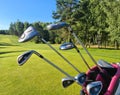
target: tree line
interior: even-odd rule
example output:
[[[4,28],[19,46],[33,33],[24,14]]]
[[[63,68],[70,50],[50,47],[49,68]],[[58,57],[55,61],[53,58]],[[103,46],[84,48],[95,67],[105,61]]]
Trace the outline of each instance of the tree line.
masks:
[[[82,38],[82,39],[86,45],[92,44],[96,44],[97,42],[99,49],[103,44],[105,47],[110,44],[111,45],[115,45],[115,48],[118,49],[119,49],[120,39],[120,0],[56,0],[57,3],[56,4],[57,8],[56,11],[53,12],[53,18],[56,19],[60,19],[61,21],[65,21],[71,24],[74,29],[79,37]]]
[[[40,33],[41,37],[45,39],[47,41],[48,41],[53,44],[58,42],[55,42],[55,40],[56,34],[52,31],[48,31],[46,28],[48,24],[49,24],[51,23],[46,23],[38,21],[38,22],[31,23],[27,22],[22,22],[18,20],[15,22],[10,24],[10,25],[9,29],[8,34],[12,35],[16,35],[16,36],[20,37],[23,32],[30,26],[32,26]],[[35,42],[35,43],[39,43],[42,42],[39,38],[38,36],[35,40],[34,38]]]
[[[98,44],[98,46],[100,49],[103,44],[105,47],[109,45],[115,45],[115,49],[119,49],[120,41],[120,0],[56,0],[56,10],[54,10],[52,15],[55,20],[60,21],[64,21],[70,24],[75,32],[79,38],[81,38],[86,46],[89,45],[94,44],[92,45]],[[68,32],[64,29],[53,31],[48,31],[46,28],[47,25],[51,23],[38,22],[35,22],[31,24],[27,22],[24,22],[24,23],[18,20],[17,22],[13,23],[10,24],[10,27],[7,33],[15,35],[20,36],[25,29],[29,26],[31,25],[36,28],[46,40],[52,43],[62,43],[70,40],[70,37]]]

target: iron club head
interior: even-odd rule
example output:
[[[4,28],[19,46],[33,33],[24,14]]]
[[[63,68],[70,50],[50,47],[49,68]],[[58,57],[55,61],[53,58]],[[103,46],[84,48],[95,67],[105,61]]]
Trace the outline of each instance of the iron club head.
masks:
[[[75,77],[76,82],[81,85],[83,85],[85,83],[86,79],[86,74],[85,73],[81,73],[76,76]]]
[[[62,79],[62,84],[64,88],[68,87],[69,86],[75,82],[72,78],[67,77]]]
[[[37,35],[38,35],[38,32],[31,26],[27,28],[21,36],[18,41],[19,42],[25,42],[30,40]]]
[[[67,42],[63,44],[60,46],[61,51],[62,50],[67,50],[75,48],[74,47],[73,43],[69,42]]]
[[[17,61],[20,66],[24,64],[31,56],[33,54],[34,50],[29,50],[31,51],[28,51],[24,53],[19,56],[18,55]]]
[[[68,87],[69,86],[75,82],[76,82],[80,85],[83,85],[86,80],[86,74],[85,73],[81,73],[79,74],[73,78],[67,77],[62,79],[62,84],[64,88]]]
[[[62,28],[67,26],[69,25],[65,22],[60,22],[56,24],[51,24],[47,26],[47,29],[50,30],[54,30]]]
[[[92,82],[88,84],[86,90],[87,88],[87,92],[90,94],[88,95],[99,95],[101,90],[102,90],[102,88],[103,86],[101,81],[94,81],[96,82]]]

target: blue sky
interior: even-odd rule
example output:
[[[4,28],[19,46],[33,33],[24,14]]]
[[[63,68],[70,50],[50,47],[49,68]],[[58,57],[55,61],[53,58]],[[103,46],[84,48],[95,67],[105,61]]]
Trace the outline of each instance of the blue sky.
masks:
[[[24,22],[26,21],[31,23],[36,21],[47,22],[51,22],[55,21],[52,17],[52,12],[55,11],[56,11],[56,0],[0,0],[0,30],[3,29],[9,29],[9,26],[11,22],[15,22],[19,19],[20,21]]]

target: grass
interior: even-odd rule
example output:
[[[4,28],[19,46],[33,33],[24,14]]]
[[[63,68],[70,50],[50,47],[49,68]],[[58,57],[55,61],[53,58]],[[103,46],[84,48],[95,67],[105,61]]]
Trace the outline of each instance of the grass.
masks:
[[[0,35],[0,95],[79,95],[79,92],[81,88],[77,83],[75,83],[69,87],[67,88],[63,88],[61,84],[61,79],[66,76],[64,75],[54,68],[52,67],[43,60],[38,58],[36,55],[32,55],[30,59],[22,66],[18,66],[17,61],[17,56],[28,50],[32,50],[33,49],[39,52],[48,59],[55,63],[57,65],[70,74],[74,76],[78,74],[75,70],[68,65],[68,64],[46,45],[44,44],[35,44],[32,42],[22,43],[18,43],[17,40],[19,38],[12,36],[4,35]],[[92,55],[96,60],[103,59],[109,62],[120,62],[120,50],[100,49],[95,48],[92,48],[88,49]],[[87,67],[86,67],[81,59],[74,49],[67,51],[61,51],[58,49],[60,45],[52,45],[60,52],[78,68],[83,72],[87,71]],[[90,66],[91,66],[95,65],[93,63],[85,52],[81,47],[80,50],[85,58],[86,58],[87,62],[89,62]]]

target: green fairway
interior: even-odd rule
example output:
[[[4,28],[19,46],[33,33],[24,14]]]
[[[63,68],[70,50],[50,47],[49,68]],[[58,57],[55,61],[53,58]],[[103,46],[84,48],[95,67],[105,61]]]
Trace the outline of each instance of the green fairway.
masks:
[[[0,95],[79,95],[80,89],[81,87],[76,83],[67,88],[63,88],[61,84],[61,79],[67,76],[64,75],[60,72],[47,63],[46,62],[35,55],[32,55],[30,59],[22,66],[18,66],[17,61],[17,57],[24,52],[28,50],[35,50],[40,53],[45,57],[51,61],[73,76],[77,75],[78,73],[72,68],[60,57],[52,50],[45,44],[36,44],[32,42],[20,43],[17,42],[18,38],[13,36],[4,35],[0,35]],[[105,61],[112,62],[120,62],[120,50],[108,49],[103,49],[91,48],[89,49],[88,49],[93,57],[94,57],[96,61],[100,59],[107,60]],[[75,50],[75,49],[64,51],[59,50],[59,46],[61,45],[53,45],[53,47],[54,47],[72,63],[81,71],[84,72],[87,70],[88,70],[84,63]],[[95,65],[93,63],[86,53],[81,47],[80,50],[86,59],[90,66],[91,66]]]

